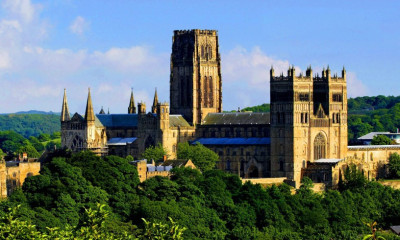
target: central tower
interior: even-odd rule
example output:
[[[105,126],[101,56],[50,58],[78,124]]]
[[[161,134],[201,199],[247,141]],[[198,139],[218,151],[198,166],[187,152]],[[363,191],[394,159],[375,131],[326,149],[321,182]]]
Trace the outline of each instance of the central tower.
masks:
[[[181,114],[189,123],[194,124],[201,123],[202,119],[209,113],[222,112],[222,89],[220,57],[217,31],[213,30],[192,30],[174,31],[171,59],[170,92],[171,109],[171,114]]]

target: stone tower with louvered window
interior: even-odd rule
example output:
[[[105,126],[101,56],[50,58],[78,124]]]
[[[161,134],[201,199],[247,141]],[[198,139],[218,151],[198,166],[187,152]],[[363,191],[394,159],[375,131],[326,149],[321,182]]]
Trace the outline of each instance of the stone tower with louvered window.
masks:
[[[170,90],[170,106],[171,114],[182,114],[187,121],[192,124],[196,124],[200,123],[208,113],[213,113],[222,112],[222,96],[221,61],[219,51],[218,38],[217,31],[213,30],[184,30],[174,31],[171,59]]]

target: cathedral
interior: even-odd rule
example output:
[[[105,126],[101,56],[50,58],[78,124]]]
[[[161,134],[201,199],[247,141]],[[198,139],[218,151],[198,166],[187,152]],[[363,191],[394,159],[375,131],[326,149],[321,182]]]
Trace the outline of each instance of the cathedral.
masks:
[[[94,112],[89,88],[85,116],[76,113],[71,117],[68,106],[66,92],[64,91],[61,116],[61,137],[62,147],[75,151],[90,150],[101,156],[107,155],[132,156],[138,160],[146,148],[160,144],[168,151],[170,159],[176,159],[177,144],[184,142],[200,143],[219,154],[218,168],[238,175],[242,178],[281,178],[291,185],[298,187],[303,176],[308,176],[315,182],[320,182],[333,186],[337,184],[345,167],[352,162],[361,168],[370,179],[384,175],[389,156],[394,152],[400,152],[400,146],[347,146],[347,90],[346,71],[344,67],[340,76],[331,73],[329,67],[320,74],[313,74],[311,67],[307,68],[305,75],[296,73],[294,67],[288,67],[287,76],[275,74],[272,66],[270,70],[270,95],[271,113],[235,112],[222,112],[222,89],[221,66],[217,30],[175,30],[172,45],[170,83],[170,104],[159,102],[156,90],[150,112],[147,112],[145,103],[139,102],[136,107],[132,91],[126,114],[107,114],[102,110],[98,115]]]

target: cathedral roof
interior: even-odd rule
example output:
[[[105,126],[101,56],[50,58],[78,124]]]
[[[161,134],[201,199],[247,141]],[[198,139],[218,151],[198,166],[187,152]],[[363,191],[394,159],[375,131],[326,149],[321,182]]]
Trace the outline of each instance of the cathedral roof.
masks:
[[[130,144],[137,140],[136,136],[131,138],[112,138],[108,140],[107,145],[113,146],[124,145]]]
[[[108,127],[122,127],[137,127],[138,123],[138,115],[136,114],[97,114],[96,116],[103,126]]]
[[[170,115],[169,117],[170,127],[190,127],[189,123],[181,116],[183,115]]]
[[[261,138],[257,138],[253,137],[255,138],[199,138],[193,141],[192,144],[201,143],[199,144],[206,145],[265,145],[270,144],[270,138],[263,137]]]
[[[270,124],[270,113],[265,113],[257,112],[259,113],[247,112],[235,112],[233,113],[210,113],[206,116],[202,122],[202,125],[240,125],[247,124],[245,125],[260,124]]]

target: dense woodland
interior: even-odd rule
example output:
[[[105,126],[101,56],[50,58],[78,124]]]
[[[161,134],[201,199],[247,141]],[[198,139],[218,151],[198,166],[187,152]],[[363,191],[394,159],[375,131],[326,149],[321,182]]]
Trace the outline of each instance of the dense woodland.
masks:
[[[60,116],[53,114],[27,114],[0,114],[0,131],[6,131],[11,130],[15,132],[20,134],[26,138],[33,136],[38,137],[41,133],[49,134],[60,131]]]
[[[137,169],[125,159],[115,156],[100,158],[89,152],[83,152],[76,154],[59,150],[49,155],[44,162],[40,175],[28,178],[21,189],[0,203],[0,238],[24,234],[26,240],[35,235],[38,239],[53,239],[45,236],[62,236],[67,239],[208,239],[359,239],[372,232],[368,225],[377,222],[378,235],[383,236],[387,239],[400,239],[388,231],[381,230],[400,223],[400,191],[385,187],[376,182],[368,182],[354,166],[345,172],[339,190],[330,190],[322,194],[315,193],[310,189],[312,185],[309,179],[303,179],[303,186],[293,193],[293,189],[287,185],[273,186],[265,189],[260,186],[247,183],[243,184],[238,177],[218,170],[199,171],[187,168],[178,168],[173,170],[174,175],[169,179],[165,177],[156,177],[139,184]],[[163,234],[164,238],[155,238]]]

